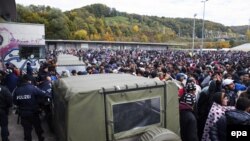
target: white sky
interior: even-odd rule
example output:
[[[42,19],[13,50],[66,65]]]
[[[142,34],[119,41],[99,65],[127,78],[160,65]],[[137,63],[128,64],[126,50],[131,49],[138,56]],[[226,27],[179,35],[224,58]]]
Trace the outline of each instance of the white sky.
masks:
[[[72,10],[70,9],[79,8],[88,5],[97,3],[101,3],[106,5],[111,8],[115,8],[118,11],[122,12],[133,13],[142,15],[159,16],[169,17],[192,18],[195,13],[198,13],[196,18],[201,19],[203,18],[203,3],[199,0],[16,0],[16,3],[21,4],[26,6],[31,4],[36,5],[48,5],[52,7],[61,9],[63,11]],[[227,26],[238,25],[248,25],[250,21],[250,0],[208,0],[205,5],[206,6],[205,11],[205,19],[208,20],[220,23]]]

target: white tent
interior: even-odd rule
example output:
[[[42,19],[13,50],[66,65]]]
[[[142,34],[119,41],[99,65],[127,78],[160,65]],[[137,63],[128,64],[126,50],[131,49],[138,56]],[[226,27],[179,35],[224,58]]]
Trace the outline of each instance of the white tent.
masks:
[[[250,51],[250,43],[245,43],[247,44],[244,44],[231,48],[232,51],[246,51],[244,52]]]
[[[60,54],[57,59],[57,65],[56,70],[58,74],[62,74],[63,71],[70,72],[73,70],[80,71],[86,71],[86,66],[84,62],[79,60],[80,59],[76,56],[65,54]]]
[[[57,59],[57,65],[60,66],[65,66],[80,65],[85,65],[82,60],[81,62],[78,57],[73,55],[65,54],[60,54]]]

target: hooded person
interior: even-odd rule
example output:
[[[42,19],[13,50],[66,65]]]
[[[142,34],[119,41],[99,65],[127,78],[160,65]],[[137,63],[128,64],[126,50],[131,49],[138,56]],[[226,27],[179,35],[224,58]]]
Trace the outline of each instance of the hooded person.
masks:
[[[27,63],[26,67],[27,65],[26,70],[27,74],[32,76],[33,74],[33,68],[31,67],[31,63],[29,62],[27,62]]]
[[[195,96],[191,94],[187,93],[188,94],[185,94],[181,100],[179,105],[180,115],[180,129],[181,137],[182,141],[198,141],[197,124],[197,122],[193,108],[195,103]],[[193,130],[190,130],[191,129]]]
[[[178,87],[178,95],[180,98],[184,95],[185,91],[185,87],[184,89],[185,85],[184,86],[185,75],[182,73],[178,73],[176,76],[176,80],[178,81],[175,81]]]
[[[184,101],[186,97],[190,95],[194,96],[194,100],[196,104],[196,94],[195,96],[196,88],[196,84],[193,82],[189,82],[188,84],[187,82],[185,89],[186,93],[179,99],[182,100],[184,99]]]
[[[18,78],[15,73],[14,73],[12,69],[7,69],[6,71],[7,75],[5,77],[4,82],[6,86],[12,94],[12,92],[13,92],[16,87],[18,82]]]
[[[195,91],[196,101],[198,101],[200,93],[201,93],[201,88],[197,83],[197,81],[194,77],[190,77],[187,79],[187,83],[189,83],[193,82],[195,85]]]

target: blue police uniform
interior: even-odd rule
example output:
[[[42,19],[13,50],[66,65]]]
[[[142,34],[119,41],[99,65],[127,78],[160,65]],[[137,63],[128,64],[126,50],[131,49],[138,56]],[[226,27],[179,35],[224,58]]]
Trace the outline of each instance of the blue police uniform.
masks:
[[[46,93],[38,88],[27,82],[22,84],[15,90],[13,98],[14,104],[18,106],[19,112],[19,114],[21,118],[21,123],[23,127],[24,131],[24,137],[26,141],[31,141],[32,139],[31,133],[32,129],[32,126],[34,126],[36,133],[38,137],[39,141],[43,141],[44,139],[43,135],[42,137],[43,130],[41,126],[41,122],[39,116],[39,104],[38,100],[47,96]]]
[[[44,81],[38,85],[39,88],[44,91],[51,97],[52,95],[52,85],[50,81],[46,80]]]
[[[12,105],[12,97],[10,91],[5,87],[0,85],[0,119],[1,133],[2,141],[9,141],[8,138],[9,134],[8,127],[8,115],[9,109]]]
[[[52,122],[51,104],[52,100],[47,98],[45,99],[41,102],[42,109],[44,110],[45,114],[45,118],[47,121],[49,127],[51,131],[53,131]],[[47,95],[49,95],[52,99],[52,85],[50,81],[46,80],[45,80],[41,82],[38,86],[40,89],[47,93]]]

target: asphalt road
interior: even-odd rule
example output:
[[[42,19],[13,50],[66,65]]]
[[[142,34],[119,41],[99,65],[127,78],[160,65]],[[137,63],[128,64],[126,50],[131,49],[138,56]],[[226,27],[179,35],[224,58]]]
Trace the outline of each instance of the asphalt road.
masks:
[[[22,124],[17,124],[17,115],[14,114],[14,112],[10,112],[9,119],[9,130],[10,134],[9,139],[11,141],[22,141],[24,140],[23,129],[21,125]],[[44,119],[42,117],[42,129],[43,127],[45,134],[44,132],[45,141],[56,141],[55,135],[54,135],[50,132],[46,123]],[[31,141],[38,141],[36,134],[33,128],[32,133],[32,138],[33,140]]]

